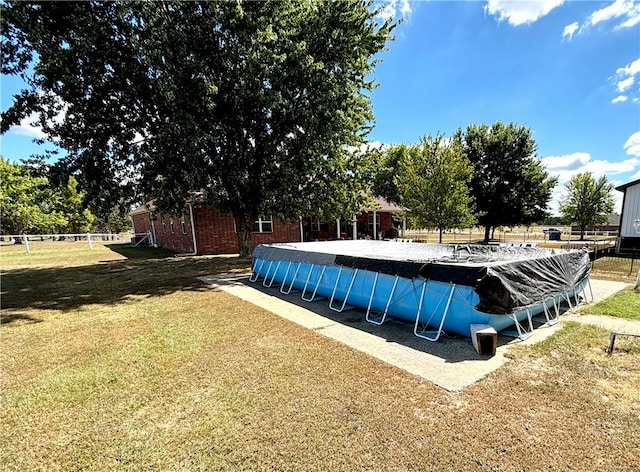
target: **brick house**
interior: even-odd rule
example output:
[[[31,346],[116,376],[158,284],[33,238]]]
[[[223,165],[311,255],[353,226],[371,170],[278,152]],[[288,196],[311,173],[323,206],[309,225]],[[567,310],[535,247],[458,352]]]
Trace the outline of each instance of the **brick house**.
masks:
[[[400,215],[406,213],[407,209],[391,203],[380,197],[373,197],[374,202],[371,208],[364,208],[361,214],[351,220],[338,220],[330,221],[313,218],[302,218],[304,240],[364,239],[389,239],[398,237],[401,230],[396,228],[397,223],[394,219],[394,215]]]
[[[624,194],[621,214],[620,219],[620,230],[615,252],[627,252],[640,253],[640,179],[622,185],[615,188]]]
[[[620,228],[620,215],[614,213],[607,215],[607,222],[599,225],[595,225],[587,228],[587,231],[592,231],[601,233],[610,232],[617,233]],[[580,233],[580,227],[575,224],[572,224],[571,229],[572,233]]]
[[[237,232],[232,214],[196,203],[186,205],[184,212],[180,215],[169,215],[159,214],[152,218],[153,207],[149,205],[143,205],[137,208],[130,213],[133,223],[135,233],[137,237],[149,234],[153,242],[159,246],[174,250],[179,253],[196,254],[234,254],[238,252]],[[261,219],[255,222],[254,231],[251,237],[254,245],[278,242],[292,242],[301,241],[300,221],[285,221],[274,217],[269,219]]]
[[[156,215],[152,218],[154,209],[152,205],[143,205],[130,212],[137,240],[146,237],[152,242],[162,247],[186,254],[233,254],[238,253],[237,235],[232,214],[198,203],[188,203],[181,215]],[[378,239],[396,237],[399,231],[394,227],[393,214],[405,212],[405,209],[389,203],[382,199],[376,197],[373,208],[365,208],[359,216],[351,221],[338,221],[328,222],[306,217],[295,221],[288,221],[275,217],[257,220],[251,237],[254,245],[281,242],[294,242],[315,240],[373,238]]]

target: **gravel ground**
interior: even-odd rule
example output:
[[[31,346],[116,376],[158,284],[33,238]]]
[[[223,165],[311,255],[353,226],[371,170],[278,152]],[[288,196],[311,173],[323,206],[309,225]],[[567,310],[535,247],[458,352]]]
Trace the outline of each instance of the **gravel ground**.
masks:
[[[329,309],[326,300],[310,303],[304,302],[294,294],[282,295],[277,288],[265,288],[259,283],[249,283],[247,274],[220,274],[200,278],[204,282],[314,331],[425,379],[449,391],[459,391],[476,382],[508,361],[506,354],[512,344],[529,345],[540,341],[561,329],[562,322],[550,326],[544,325],[535,329],[533,335],[523,341],[502,336],[498,336],[498,347],[494,356],[479,355],[474,348],[470,339],[456,336],[443,336],[436,342],[431,342],[415,337],[412,324],[391,319],[379,327],[366,321],[363,310],[356,309],[338,313]],[[640,323],[600,316],[569,313],[561,316],[561,320],[598,324],[608,329],[622,331],[631,327],[640,329]],[[626,287],[626,283],[597,280],[592,280],[593,304]]]

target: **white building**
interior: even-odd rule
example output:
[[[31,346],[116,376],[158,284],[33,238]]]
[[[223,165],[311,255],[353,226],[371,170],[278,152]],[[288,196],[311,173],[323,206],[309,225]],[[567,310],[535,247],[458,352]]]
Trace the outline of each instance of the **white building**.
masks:
[[[622,210],[620,220],[620,231],[616,248],[616,252],[635,252],[640,253],[640,179],[617,187],[615,189],[624,193],[623,199]]]

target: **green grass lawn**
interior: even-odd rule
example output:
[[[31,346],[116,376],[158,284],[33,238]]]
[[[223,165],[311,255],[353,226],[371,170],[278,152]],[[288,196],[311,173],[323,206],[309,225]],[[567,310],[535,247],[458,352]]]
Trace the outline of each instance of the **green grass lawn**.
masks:
[[[46,470],[245,470],[498,471],[524,470],[640,471],[640,346],[632,339],[620,339],[615,355],[607,356],[608,331],[571,322],[544,343],[510,348],[510,363],[460,393],[449,393],[428,382],[201,283],[196,277],[230,271],[246,271],[251,261],[234,257],[178,258],[141,250],[134,259],[125,247],[106,244],[87,252],[82,248],[18,255],[1,247],[2,301],[0,336],[0,463],[3,471]]]
[[[588,312],[591,314],[596,314],[624,318],[632,320],[640,320],[640,291],[631,288],[621,291],[608,298],[589,307]]]

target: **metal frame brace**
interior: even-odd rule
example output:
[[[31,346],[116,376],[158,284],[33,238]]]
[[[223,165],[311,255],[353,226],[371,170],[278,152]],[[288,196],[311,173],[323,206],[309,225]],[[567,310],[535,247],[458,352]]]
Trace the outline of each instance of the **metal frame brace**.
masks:
[[[452,284],[452,287],[448,297],[446,305],[442,314],[438,329],[435,331],[427,331],[426,328],[429,324],[429,322],[423,324],[423,330],[418,333],[418,329],[422,308],[422,304],[426,287],[428,281],[425,281],[423,284],[414,327],[414,335],[423,339],[433,342],[437,341],[444,332],[443,327],[455,290],[457,284]],[[426,335],[425,333],[433,334],[433,336]],[[429,321],[433,318],[433,313],[432,316]],[[439,306],[441,302],[437,304]]]

